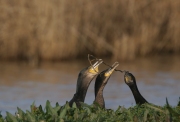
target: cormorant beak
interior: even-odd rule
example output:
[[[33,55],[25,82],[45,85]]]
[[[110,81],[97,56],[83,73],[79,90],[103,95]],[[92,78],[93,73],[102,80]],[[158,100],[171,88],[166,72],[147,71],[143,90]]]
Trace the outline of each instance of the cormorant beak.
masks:
[[[120,63],[116,62],[112,65],[112,67],[107,70],[109,71],[106,71],[105,76],[108,77],[112,74],[115,69],[119,64]]]
[[[97,74],[99,72],[98,67],[102,62],[103,64],[103,60],[102,59],[98,59],[98,61],[91,66],[89,68],[89,72],[94,73],[92,74]]]
[[[102,62],[103,64],[103,60],[101,59],[100,59],[93,65],[94,69],[98,67]]]

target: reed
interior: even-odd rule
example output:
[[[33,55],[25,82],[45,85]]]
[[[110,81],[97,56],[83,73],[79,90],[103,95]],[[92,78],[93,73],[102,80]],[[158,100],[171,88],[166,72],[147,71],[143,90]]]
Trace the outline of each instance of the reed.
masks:
[[[71,59],[87,55],[89,53],[99,56],[110,56],[114,59],[123,60],[127,60],[134,59],[140,56],[146,56],[163,53],[167,54],[178,53],[180,52],[180,45],[179,41],[180,35],[180,8],[179,10],[180,0],[166,0],[162,1],[152,0],[137,0],[115,0],[111,1],[107,0],[98,0],[100,1],[93,0],[89,1],[79,0],[33,0],[29,1],[21,0],[0,0],[0,59],[7,59],[5,60],[14,59],[31,60],[35,61],[44,60],[58,60]]]

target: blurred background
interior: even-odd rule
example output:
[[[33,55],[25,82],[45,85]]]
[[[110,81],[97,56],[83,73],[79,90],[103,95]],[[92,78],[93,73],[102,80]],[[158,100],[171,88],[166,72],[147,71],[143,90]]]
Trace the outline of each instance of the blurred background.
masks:
[[[29,1],[19,0],[0,0],[0,111],[4,112],[6,111],[15,112],[17,106],[24,110],[29,109],[30,104],[34,101],[38,104],[44,105],[46,100],[50,100],[54,105],[58,102],[63,105],[67,101],[71,99],[75,91],[76,81],[79,71],[85,67],[89,66],[87,58],[87,54],[92,54],[99,58],[102,58],[106,63],[111,64],[116,61],[120,62],[119,69],[128,70],[134,74],[137,80],[140,91],[148,101],[157,105],[164,105],[166,97],[169,98],[170,104],[176,105],[179,99],[180,95],[178,88],[180,88],[180,67],[179,63],[180,55],[180,1],[176,0],[173,1],[169,0],[162,1],[152,0],[115,0],[111,1],[107,0],[93,0],[89,1],[79,0],[33,0]],[[104,92],[105,99],[107,108],[117,109],[118,105],[128,107],[135,104],[133,97],[130,90],[123,80],[123,74],[115,72],[107,85]],[[85,103],[92,104],[94,97],[94,80],[89,88]],[[101,71],[108,67],[100,66]]]

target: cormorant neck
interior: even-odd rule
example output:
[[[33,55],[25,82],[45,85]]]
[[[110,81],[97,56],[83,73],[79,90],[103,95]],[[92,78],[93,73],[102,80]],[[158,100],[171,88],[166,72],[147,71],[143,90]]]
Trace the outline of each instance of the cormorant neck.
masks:
[[[100,90],[95,94],[95,102],[98,103],[101,108],[105,108],[105,104],[103,94],[103,90],[104,89]]]
[[[136,102],[136,104],[141,104],[139,105],[146,103],[148,103],[145,99],[140,93],[137,87],[136,83],[129,85],[130,88],[132,92]]]
[[[89,76],[87,75],[85,76],[79,77],[77,81],[76,92],[73,97],[70,101],[69,103],[71,107],[74,101],[75,102],[79,108],[80,104],[80,102],[84,102],[87,91],[90,84],[93,79],[96,75]]]
[[[103,92],[105,85],[106,84],[103,84],[99,86],[97,86],[96,82],[95,85],[96,83],[95,88],[95,98],[99,97],[100,96],[104,97],[103,96]]]
[[[91,82],[95,76],[91,77],[91,78],[86,76],[85,78],[84,76],[83,82],[82,80],[80,84],[77,84],[77,86],[76,93],[75,93],[78,99],[82,102],[84,102],[87,91],[89,86]]]
[[[103,79],[102,80],[100,75],[96,78],[95,87],[95,102],[99,104],[101,106],[99,107],[105,108],[105,104],[103,95],[103,91],[105,86],[106,85],[109,78],[110,77]]]

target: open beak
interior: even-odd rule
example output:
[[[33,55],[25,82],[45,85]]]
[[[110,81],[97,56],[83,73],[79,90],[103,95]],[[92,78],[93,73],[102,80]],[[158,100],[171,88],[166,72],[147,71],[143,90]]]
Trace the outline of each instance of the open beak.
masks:
[[[99,60],[90,67],[89,72],[94,73],[95,73],[95,74],[99,72],[98,68],[101,63],[103,63],[103,60],[101,59],[97,59]]]
[[[103,60],[102,59],[98,59],[98,61],[94,64],[92,65],[94,69],[98,67],[102,62],[103,64]]]
[[[109,71],[106,71],[105,75],[106,77],[110,76],[119,64],[120,63],[116,62],[112,65],[112,67],[107,70]]]

